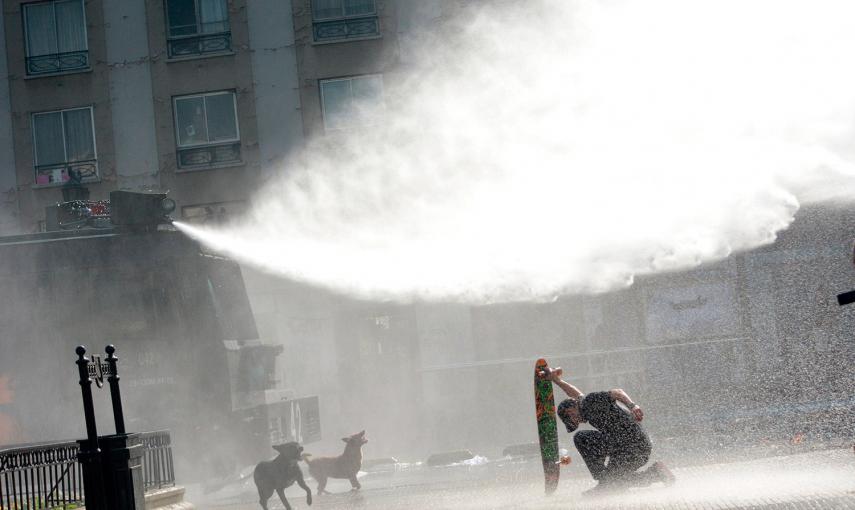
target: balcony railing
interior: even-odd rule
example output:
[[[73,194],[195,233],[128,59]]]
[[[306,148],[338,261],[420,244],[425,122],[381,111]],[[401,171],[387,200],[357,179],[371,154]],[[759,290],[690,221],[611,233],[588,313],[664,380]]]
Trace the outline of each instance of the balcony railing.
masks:
[[[77,456],[79,446],[75,441],[58,443],[16,446],[8,448],[0,448],[0,509],[34,509],[44,510],[77,508],[85,503],[82,472]],[[157,431],[140,434],[143,451],[142,467],[145,492],[173,486],[175,482],[170,436],[168,431]]]
[[[241,142],[229,142],[229,143],[188,148],[178,148],[177,154],[178,162],[179,169],[189,169],[232,164],[241,162]]]
[[[318,42],[359,38],[365,38],[379,35],[379,19],[377,15],[363,17],[345,18],[326,21],[317,21],[313,23],[314,40]]]
[[[177,58],[189,56],[194,56],[231,51],[231,32],[223,32],[221,33],[200,35],[168,39],[168,54],[169,58]]]
[[[89,67],[88,49],[78,51],[26,57],[26,63],[27,75],[33,76],[85,69]]]
[[[67,182],[70,178],[71,171],[79,172],[82,182],[92,181],[98,179],[98,168],[97,159],[90,160],[61,163],[46,165],[35,165],[35,171],[36,185],[42,185],[61,184]]]

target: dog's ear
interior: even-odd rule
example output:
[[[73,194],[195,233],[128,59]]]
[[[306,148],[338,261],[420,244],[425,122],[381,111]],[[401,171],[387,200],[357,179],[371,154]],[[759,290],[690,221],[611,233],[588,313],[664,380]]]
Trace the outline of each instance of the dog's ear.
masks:
[[[357,434],[359,437],[363,437],[365,434],[365,430],[363,430]]]
[[[346,443],[348,442],[350,438],[341,438],[342,441]]]

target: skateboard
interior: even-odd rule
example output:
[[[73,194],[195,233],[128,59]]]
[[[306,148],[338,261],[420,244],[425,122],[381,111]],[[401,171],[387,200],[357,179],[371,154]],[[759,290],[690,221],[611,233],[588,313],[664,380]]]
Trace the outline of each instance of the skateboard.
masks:
[[[568,463],[569,459],[560,458],[557,432],[556,409],[554,399],[552,381],[548,379],[549,369],[546,360],[538,359],[535,366],[534,381],[536,415],[540,448],[545,480],[545,494],[552,494],[557,488],[560,472],[560,465]]]

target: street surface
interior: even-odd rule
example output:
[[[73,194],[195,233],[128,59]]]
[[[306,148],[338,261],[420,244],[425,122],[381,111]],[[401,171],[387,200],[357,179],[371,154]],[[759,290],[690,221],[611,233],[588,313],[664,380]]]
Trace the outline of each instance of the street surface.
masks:
[[[595,498],[583,497],[580,492],[594,485],[583,465],[574,457],[574,464],[562,470],[562,480],[554,496],[544,497],[539,462],[485,462],[480,464],[435,468],[417,465],[381,472],[369,473],[361,477],[362,490],[350,492],[347,481],[332,481],[327,488],[337,494],[314,497],[313,509],[378,509],[401,510],[434,509],[494,509],[529,508],[534,509],[569,508],[591,510],[650,508],[660,510],[781,509],[794,510],[855,509],[855,456],[851,450],[838,449],[747,461],[684,467],[673,470],[678,480],[674,487],[653,486],[618,495]],[[244,510],[259,509],[251,477],[205,495],[192,488],[188,489],[188,500],[205,510]],[[289,501],[294,509],[307,509],[304,492],[291,486],[287,491]],[[284,508],[276,495],[270,501],[270,509]],[[316,486],[312,479],[308,485],[314,490]]]

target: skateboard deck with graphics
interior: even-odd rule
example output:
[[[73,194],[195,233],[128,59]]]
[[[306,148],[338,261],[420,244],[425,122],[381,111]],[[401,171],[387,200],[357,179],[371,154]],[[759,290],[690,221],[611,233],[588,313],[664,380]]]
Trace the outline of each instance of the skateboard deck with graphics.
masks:
[[[546,360],[538,359],[535,366],[534,381],[537,426],[540,448],[545,479],[545,490],[548,495],[552,493],[557,489],[560,471],[560,461],[557,431],[556,410],[553,392],[553,383],[547,376],[549,372]]]

